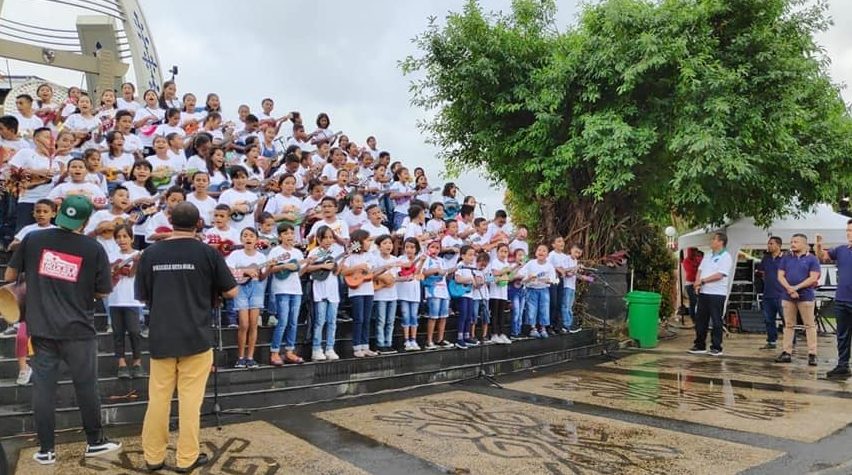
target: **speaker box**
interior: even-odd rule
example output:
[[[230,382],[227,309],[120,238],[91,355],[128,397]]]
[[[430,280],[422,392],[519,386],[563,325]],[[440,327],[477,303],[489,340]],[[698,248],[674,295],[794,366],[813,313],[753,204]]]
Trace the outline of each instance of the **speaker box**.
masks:
[[[746,333],[765,333],[766,331],[763,314],[761,310],[738,310],[740,320],[741,330]]]

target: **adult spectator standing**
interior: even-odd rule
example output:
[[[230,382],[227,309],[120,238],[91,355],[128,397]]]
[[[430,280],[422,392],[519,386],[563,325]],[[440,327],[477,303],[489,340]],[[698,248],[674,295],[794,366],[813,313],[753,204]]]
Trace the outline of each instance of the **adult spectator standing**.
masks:
[[[815,291],[814,286],[818,283],[821,271],[819,261],[816,256],[809,254],[807,238],[804,234],[798,233],[793,235],[790,245],[790,252],[783,257],[778,268],[777,278],[784,291],[782,298],[782,309],[784,317],[783,351],[775,360],[780,363],[788,363],[792,361],[793,345],[797,315],[801,315],[804,324],[808,350],[808,365],[817,366],[817,333],[815,319]]]
[[[106,251],[97,241],[81,234],[94,208],[88,199],[78,194],[66,197],[55,220],[57,228],[30,233],[21,242],[11,259],[5,273],[5,281],[16,281],[19,273],[23,272],[28,291],[26,298],[26,320],[34,351],[31,365],[33,369],[33,412],[40,448],[32,457],[40,464],[54,464],[56,459],[54,443],[56,386],[60,375],[60,362],[64,361],[70,370],[76,396],[88,444],[84,456],[95,456],[118,450],[122,444],[110,441],[103,436],[97,381],[97,344],[93,313],[95,299],[105,298],[111,291],[111,273]]]
[[[767,337],[766,344],[759,349],[765,350],[774,350],[777,346],[777,316],[782,313],[781,297],[784,293],[784,289],[780,284],[778,278],[778,269],[783,256],[781,249],[782,241],[780,237],[772,236],[767,243],[767,250],[757,267],[757,271],[763,278],[763,296],[761,304],[762,313],[764,317]]]
[[[723,333],[723,323],[722,319],[729,287],[730,273],[733,268],[733,261],[731,255],[726,249],[728,239],[726,234],[719,232],[714,234],[710,244],[712,252],[703,257],[699,266],[694,286],[698,299],[695,321],[695,330],[696,336],[693,347],[688,352],[692,354],[706,354],[706,339],[709,325],[712,321],[712,334],[709,354],[715,356],[723,355],[722,343]]]
[[[848,220],[846,228],[847,243],[825,251],[822,246],[823,242],[822,235],[816,235],[815,254],[825,263],[836,262],[838,279],[837,288],[835,296],[835,315],[837,326],[837,342],[838,362],[835,368],[827,372],[827,377],[832,378],[847,379],[850,375],[849,363],[850,355],[850,340],[852,340],[852,220]]]
[[[686,250],[686,255],[682,263],[684,279],[684,289],[687,295],[688,301],[688,315],[694,324],[696,314],[696,310],[698,299],[694,288],[694,284],[703,255],[701,251],[694,247],[691,247]]]
[[[136,298],[148,304],[150,311],[149,340],[151,357],[149,385],[149,400],[142,431],[142,445],[148,470],[158,470],[164,467],[169,431],[169,419],[172,395],[177,387],[179,408],[179,431],[175,470],[180,473],[186,473],[208,462],[208,456],[199,451],[200,412],[207,380],[213,361],[210,321],[213,304],[219,297],[234,298],[237,294],[236,282],[221,255],[213,248],[196,239],[196,229],[202,225],[198,209],[190,203],[184,202],[175,206],[169,219],[174,234],[145,250],[139,262],[136,277]]]

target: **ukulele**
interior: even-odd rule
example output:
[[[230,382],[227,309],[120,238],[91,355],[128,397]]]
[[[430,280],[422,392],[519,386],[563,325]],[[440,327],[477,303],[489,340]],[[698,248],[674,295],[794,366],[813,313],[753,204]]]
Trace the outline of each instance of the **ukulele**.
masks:
[[[422,264],[427,256],[424,254],[411,261],[408,265],[402,266],[400,268],[399,276],[402,278],[413,276],[418,273],[420,268],[417,264]]]
[[[344,280],[348,287],[352,289],[358,288],[365,282],[371,281],[381,275],[391,268],[396,266],[397,264],[393,263],[354,273],[344,276]],[[392,275],[390,279],[393,279]]]
[[[353,252],[360,250],[360,244],[356,242],[350,245],[350,250],[341,254],[341,255],[336,258],[333,257],[330,251],[324,250],[319,251],[315,258],[314,264],[321,265],[329,263],[333,263],[334,265],[332,269],[322,269],[311,272],[311,278],[316,281],[325,281],[330,276],[332,272],[337,270],[337,264],[343,259],[349,256]]]
[[[123,260],[116,260],[111,267],[111,277],[113,288],[117,285],[122,277],[130,276],[133,266],[134,261],[138,260],[140,255],[138,252]]]

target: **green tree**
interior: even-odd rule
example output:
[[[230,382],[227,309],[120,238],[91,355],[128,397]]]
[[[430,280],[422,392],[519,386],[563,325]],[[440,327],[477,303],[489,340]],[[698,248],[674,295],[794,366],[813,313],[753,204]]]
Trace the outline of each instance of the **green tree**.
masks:
[[[760,224],[822,201],[835,201],[852,183],[852,121],[836,87],[826,72],[827,61],[812,35],[829,27],[824,2],[807,5],[797,0],[608,0],[584,7],[576,25],[561,31],[554,22],[554,0],[515,0],[509,14],[488,13],[472,0],[460,12],[450,13],[443,24],[431,18],[428,29],[414,40],[420,52],[401,61],[403,72],[412,75],[413,103],[434,113],[421,127],[439,148],[449,172],[478,167],[492,180],[508,187],[511,206],[546,239],[560,233],[583,243],[592,257],[632,246],[635,236],[655,232],[653,225],[671,222],[674,215],[690,224],[716,224],[741,216],[754,216]]]

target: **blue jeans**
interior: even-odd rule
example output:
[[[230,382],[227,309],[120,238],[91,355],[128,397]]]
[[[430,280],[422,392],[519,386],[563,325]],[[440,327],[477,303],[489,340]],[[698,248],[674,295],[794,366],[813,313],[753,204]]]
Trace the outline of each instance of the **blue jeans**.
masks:
[[[369,345],[370,325],[370,318],[372,309],[373,295],[361,295],[359,296],[350,296],[351,308],[351,316],[353,320],[353,336],[352,343],[357,351],[357,346],[364,347]]]
[[[272,293],[272,279],[269,277],[266,281],[266,289],[265,293],[266,309],[269,315],[277,315],[278,313],[277,296]]]
[[[850,358],[850,342],[852,339],[852,302],[835,301],[835,314],[837,326],[837,335],[838,367],[848,367]]]
[[[402,328],[416,327],[418,323],[418,316],[419,302],[399,301],[399,305],[401,310],[402,320]]]
[[[526,292],[524,288],[520,288],[512,295],[512,320],[511,333],[514,337],[520,335],[522,327],[526,298]]]
[[[427,301],[428,307],[428,315],[430,319],[446,318],[449,313],[449,300],[441,298],[434,297],[430,297]]]
[[[768,343],[777,343],[777,324],[776,320],[779,315],[781,315],[783,320],[782,307],[780,298],[769,298],[763,297],[762,310],[765,322]]]
[[[314,304],[314,316],[312,343],[313,351],[321,351],[323,342],[323,326],[325,329],[325,336],[326,350],[333,350],[336,337],[336,319],[338,304],[337,302],[330,302],[327,300],[323,300]]]
[[[277,313],[277,319],[276,326],[273,332],[270,348],[271,352],[279,352],[281,343],[283,336],[285,343],[285,350],[292,351],[295,349],[295,343],[297,328],[297,323],[302,296],[301,295],[281,294],[276,294],[273,299],[276,303]]]
[[[562,327],[568,329],[572,328],[573,322],[573,306],[576,291],[573,288],[563,287],[562,290],[563,295],[561,303]]]
[[[526,309],[528,313],[529,323],[534,326],[537,325],[544,327],[550,325],[549,304],[549,288],[540,289],[534,288],[527,288],[527,295]]]
[[[455,305],[459,314],[458,325],[458,334],[460,335],[469,334],[473,323],[473,299],[466,297],[460,297],[455,299]]]
[[[376,338],[378,347],[387,347],[392,346],[397,301],[394,300],[390,301],[374,301],[374,308],[377,315],[377,329]]]

